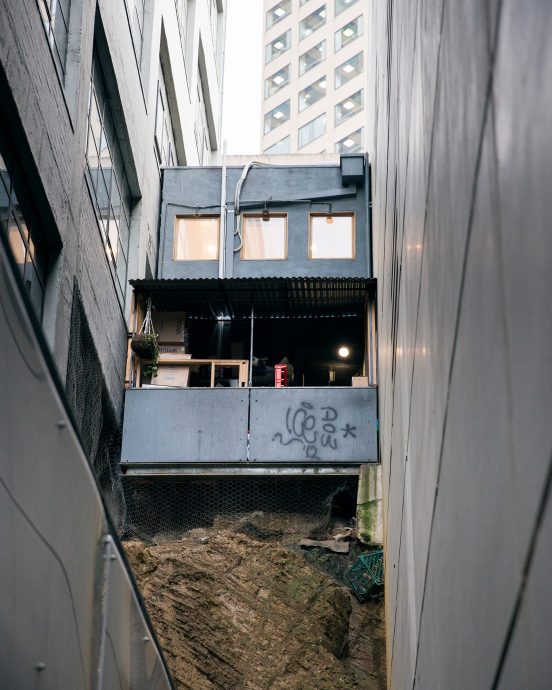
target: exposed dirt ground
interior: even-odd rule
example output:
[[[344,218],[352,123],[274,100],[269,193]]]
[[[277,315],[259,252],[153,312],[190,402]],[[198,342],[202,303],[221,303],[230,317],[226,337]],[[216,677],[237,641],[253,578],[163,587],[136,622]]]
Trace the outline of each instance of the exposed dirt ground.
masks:
[[[385,650],[382,602],[361,603],[338,581],[341,573],[356,556],[354,548],[349,557],[328,554],[321,549],[307,551],[283,545],[268,535],[218,525],[211,529],[194,530],[178,540],[151,545],[136,541],[127,542],[125,546],[177,686],[191,690],[379,690],[385,688]]]

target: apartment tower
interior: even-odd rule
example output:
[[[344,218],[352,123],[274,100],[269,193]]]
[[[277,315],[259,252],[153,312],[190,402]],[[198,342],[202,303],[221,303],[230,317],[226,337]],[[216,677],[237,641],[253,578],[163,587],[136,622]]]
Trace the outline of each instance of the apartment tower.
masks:
[[[367,43],[365,39],[368,15],[368,4],[357,0],[279,0],[264,0],[264,43],[262,127],[261,151],[268,154],[307,153],[350,153],[364,150],[364,111],[366,95],[366,57]]]

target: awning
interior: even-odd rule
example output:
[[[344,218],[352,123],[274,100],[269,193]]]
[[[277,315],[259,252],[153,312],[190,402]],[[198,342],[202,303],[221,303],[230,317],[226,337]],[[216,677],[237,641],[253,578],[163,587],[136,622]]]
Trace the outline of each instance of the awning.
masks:
[[[187,279],[131,280],[130,284],[144,297],[151,297],[155,309],[159,311],[185,311],[189,318],[229,318],[234,319],[249,318],[253,305],[256,318],[309,318],[359,316],[363,314],[368,295],[375,290],[375,281],[364,278],[287,278],[273,277],[269,278]]]

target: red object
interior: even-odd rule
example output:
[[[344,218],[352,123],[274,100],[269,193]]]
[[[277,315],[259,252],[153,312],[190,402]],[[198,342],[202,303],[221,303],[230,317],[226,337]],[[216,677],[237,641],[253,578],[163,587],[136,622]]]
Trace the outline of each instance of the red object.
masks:
[[[288,364],[276,364],[275,367],[275,387],[288,387]]]

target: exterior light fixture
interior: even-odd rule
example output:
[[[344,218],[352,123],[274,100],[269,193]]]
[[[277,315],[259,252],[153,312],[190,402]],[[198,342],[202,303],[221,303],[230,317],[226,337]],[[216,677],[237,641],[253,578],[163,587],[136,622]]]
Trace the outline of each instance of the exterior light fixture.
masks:
[[[345,346],[341,346],[338,351],[339,356],[343,358],[344,358],[348,357],[350,352],[348,347]]]

